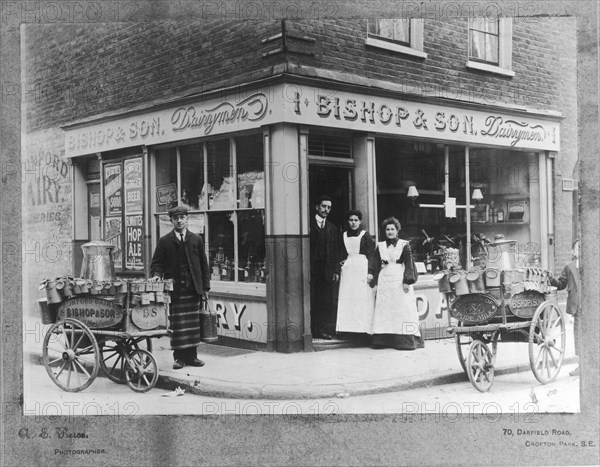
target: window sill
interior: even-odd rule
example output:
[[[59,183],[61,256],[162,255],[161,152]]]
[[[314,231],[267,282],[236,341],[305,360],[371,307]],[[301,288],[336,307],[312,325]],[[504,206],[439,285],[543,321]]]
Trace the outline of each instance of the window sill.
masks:
[[[475,69],[505,76],[514,77],[515,73],[511,70],[497,66],[473,61],[467,61],[467,68]]]
[[[367,37],[366,40],[366,45],[370,46],[384,49],[404,54],[413,56],[424,59],[427,58],[427,54],[423,52],[413,48],[373,38]]]
[[[262,283],[252,283],[219,281],[211,281],[211,289],[209,293],[222,294],[227,294],[249,296],[262,298],[266,297],[266,284]]]

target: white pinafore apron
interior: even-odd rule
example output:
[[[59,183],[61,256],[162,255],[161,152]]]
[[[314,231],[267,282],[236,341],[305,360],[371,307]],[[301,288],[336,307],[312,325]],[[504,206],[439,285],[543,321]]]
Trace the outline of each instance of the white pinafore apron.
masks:
[[[374,289],[370,287],[367,281],[368,267],[368,261],[366,256],[359,253],[361,240],[366,231],[362,231],[357,237],[348,237],[346,231],[343,235],[344,244],[348,253],[348,257],[341,268],[341,273],[338,303],[336,332],[370,333],[374,307]]]
[[[409,285],[409,292],[405,294],[403,287],[404,265],[395,262],[400,258],[403,248],[409,242],[399,239],[395,247],[391,245],[387,248],[385,240],[377,245],[382,260],[388,261],[388,265],[383,265],[379,274],[375,310],[373,319],[372,334],[391,334],[420,336],[419,320],[413,286]]]

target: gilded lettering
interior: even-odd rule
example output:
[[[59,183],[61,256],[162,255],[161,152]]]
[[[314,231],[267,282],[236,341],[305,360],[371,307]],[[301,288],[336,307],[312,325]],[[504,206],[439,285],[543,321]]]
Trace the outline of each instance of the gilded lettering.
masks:
[[[317,114],[321,117],[327,117],[331,112],[331,108],[329,107],[330,103],[330,99],[325,96],[320,95],[316,98],[318,99],[317,104]]]
[[[356,101],[352,99],[348,99],[346,102],[344,110],[344,118],[351,121],[355,120],[358,116],[358,114],[356,108]]]

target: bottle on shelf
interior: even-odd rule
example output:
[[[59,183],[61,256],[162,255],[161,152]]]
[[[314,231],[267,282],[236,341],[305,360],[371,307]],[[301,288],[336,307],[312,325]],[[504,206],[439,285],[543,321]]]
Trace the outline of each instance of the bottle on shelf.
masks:
[[[217,261],[217,257],[215,256],[212,261],[212,267],[211,280],[219,280],[221,279],[220,270],[221,266],[219,262]]]
[[[228,271],[230,266],[228,257],[227,257],[223,263],[222,262],[221,269],[221,280],[227,281],[229,272]]]
[[[498,222],[497,221],[497,216],[494,200],[490,201],[489,212],[489,222],[494,223]]]
[[[504,213],[503,209],[498,209],[496,213],[497,221],[498,222],[504,222]]]
[[[260,262],[256,262],[255,264],[254,273],[254,277],[253,281],[256,282],[261,282],[261,266]]]
[[[250,258],[248,258],[245,268],[243,269],[244,275],[244,281],[249,282],[251,278],[250,271],[251,267]]]
[[[266,281],[266,263],[264,262],[261,263],[260,272],[260,281],[261,283],[265,283]]]

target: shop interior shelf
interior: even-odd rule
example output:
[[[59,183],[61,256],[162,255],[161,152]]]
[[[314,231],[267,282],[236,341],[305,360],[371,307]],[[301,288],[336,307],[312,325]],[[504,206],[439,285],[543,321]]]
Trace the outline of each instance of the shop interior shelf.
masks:
[[[529,222],[517,221],[495,222],[497,223],[481,222],[475,222],[477,221],[471,223],[473,224],[471,225],[479,227],[481,226],[490,227],[498,227],[504,225],[518,226],[522,226],[529,225]]]

